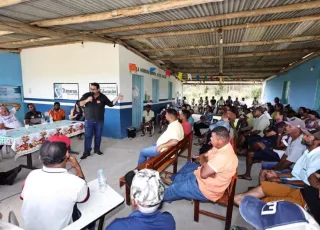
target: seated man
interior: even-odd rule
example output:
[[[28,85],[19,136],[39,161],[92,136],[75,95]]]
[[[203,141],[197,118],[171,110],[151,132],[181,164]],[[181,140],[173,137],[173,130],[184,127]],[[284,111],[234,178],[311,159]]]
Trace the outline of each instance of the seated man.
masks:
[[[261,139],[256,142],[251,144],[250,149],[247,156],[246,165],[246,173],[243,175],[239,175],[239,179],[244,179],[251,180],[251,170],[252,166],[255,162],[263,160],[264,161],[268,161],[279,162],[282,152],[275,151],[274,149],[279,149],[281,145],[282,136],[285,128],[285,122],[283,121],[284,117],[284,112],[276,112],[275,117],[275,121],[272,126],[265,129],[264,131],[264,135]],[[286,134],[289,135],[289,133]]]
[[[36,108],[33,103],[29,103],[27,106],[29,110],[30,111],[26,113],[24,118],[26,126],[27,125],[34,125],[41,124],[41,120],[42,116],[41,112],[37,111],[36,112]]]
[[[146,105],[145,109],[143,113],[143,118],[141,125],[141,129],[142,133],[141,136],[145,136],[145,126],[148,126],[150,130],[150,138],[152,135],[152,131],[153,123],[155,120],[154,112],[151,110],[151,106],[150,105]]]
[[[166,119],[169,123],[169,125],[167,129],[158,139],[156,145],[154,145],[150,147],[142,149],[139,156],[138,165],[139,165],[145,162],[149,157],[153,157],[166,150],[170,147],[177,145],[179,141],[181,141],[184,137],[184,133],[182,125],[179,122],[177,118],[178,114],[176,110],[174,109],[169,108],[166,112]]]
[[[213,116],[213,114],[210,106],[207,106],[206,108],[206,112],[201,117],[199,122],[194,123],[194,127],[195,135],[199,137],[201,136],[201,134],[200,130],[203,129],[209,128],[209,126],[211,123]]]
[[[314,136],[310,134],[304,134],[303,136],[302,143],[307,146],[307,149],[303,152],[302,156],[298,159],[293,168],[291,172],[279,172],[271,170],[262,170],[260,177],[260,182],[265,181],[270,181],[285,184],[291,186],[300,187],[304,187],[310,185],[308,179],[309,176],[320,168],[320,136]]]
[[[25,181],[21,196],[23,203],[21,211],[21,215],[24,223],[24,229],[29,230],[51,230],[62,229],[71,223],[74,209],[76,203],[81,203],[87,201],[89,197],[89,191],[81,168],[75,157],[69,155],[68,147],[63,136],[53,136],[43,143],[40,149],[40,158],[43,164],[43,169],[32,170]],[[66,168],[67,163],[76,170],[76,175],[69,174]]]
[[[240,204],[239,210],[242,217],[250,224],[256,229],[263,230],[261,229],[272,230],[282,230],[286,229],[295,230],[316,230],[320,229],[320,225],[315,220],[305,209],[305,208],[291,202],[280,200],[266,203],[254,197],[250,196],[246,196]],[[319,201],[316,197],[312,198],[317,200],[317,204],[319,205]],[[318,207],[318,214],[319,212],[319,206]]]
[[[165,125],[169,122],[166,120],[166,110],[164,107],[163,110],[160,112],[159,117],[160,117],[159,121],[159,125],[160,129],[158,133],[162,133],[164,125]]]
[[[19,110],[21,106],[18,104],[4,104],[0,105],[0,129],[1,133],[5,134],[5,130],[14,129],[22,127],[22,125],[15,115],[18,110]],[[5,106],[12,106],[13,108],[9,111],[7,107]]]
[[[200,165],[189,161],[181,168],[177,174],[172,176],[171,178],[173,182],[165,191],[164,197],[164,201],[172,201],[182,199],[193,199],[203,201],[207,201],[209,200],[214,202],[221,198],[229,185],[238,167],[238,159],[234,152],[233,148],[230,143],[229,131],[224,127],[216,127],[212,132],[211,142],[214,147],[207,153],[199,156],[196,160],[196,162],[200,162]]]
[[[239,138],[240,139],[240,143],[243,147],[239,154],[241,155],[245,155],[246,151],[247,151],[248,145],[261,139],[264,135],[264,130],[270,125],[270,121],[269,120],[264,114],[264,109],[262,107],[258,107],[253,110],[253,115],[255,118],[253,124],[253,128],[251,131],[243,133]]]
[[[60,109],[60,104],[59,102],[55,102],[54,104],[54,108],[49,111],[49,117],[51,116],[53,119],[53,121],[57,121],[64,120],[66,115],[65,110],[61,108]]]
[[[172,230],[176,229],[175,221],[173,217],[170,213],[166,212],[160,212],[159,207],[162,201],[164,194],[164,190],[165,188],[161,180],[158,172],[153,170],[147,169],[143,169],[138,172],[131,171],[127,173],[125,177],[126,185],[132,188],[130,192],[132,205],[136,210],[127,217],[125,218],[118,218],[111,222],[111,224],[105,230],[125,230],[129,229],[136,230],[158,230],[162,229],[168,230]]]
[[[182,112],[180,116],[181,123],[184,131],[184,134],[185,136],[192,132],[192,128],[190,122],[188,121],[191,115],[190,111],[185,109],[186,110],[182,110]]]

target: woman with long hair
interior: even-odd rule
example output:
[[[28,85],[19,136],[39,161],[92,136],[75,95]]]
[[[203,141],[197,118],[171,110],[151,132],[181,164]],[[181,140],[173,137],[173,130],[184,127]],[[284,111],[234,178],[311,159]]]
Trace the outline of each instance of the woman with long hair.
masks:
[[[79,100],[77,100],[73,108],[71,109],[69,117],[70,120],[80,121],[84,121],[84,113],[82,108],[79,103]],[[82,134],[80,134],[78,135],[77,136],[80,141],[82,138]]]

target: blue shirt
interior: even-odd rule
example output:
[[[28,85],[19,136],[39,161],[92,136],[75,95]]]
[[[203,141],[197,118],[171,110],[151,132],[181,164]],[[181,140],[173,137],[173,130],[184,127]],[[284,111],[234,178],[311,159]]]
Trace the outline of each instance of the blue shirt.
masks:
[[[175,230],[176,226],[175,221],[172,215],[168,212],[165,212],[161,213],[158,209],[158,211],[148,214],[137,211],[134,212],[127,217],[125,218],[118,218],[113,221],[106,229],[107,230]]]
[[[308,149],[304,151],[303,155],[301,156],[295,164],[293,168],[291,173],[295,179],[304,181],[304,183],[310,186],[310,184],[308,180],[309,176],[320,169],[320,147],[316,148],[310,152],[309,153]]]
[[[213,113],[209,112],[205,112],[207,113],[204,113],[203,117],[208,118],[206,120],[202,121],[203,123],[209,126],[211,124],[213,117]]]
[[[191,125],[192,128],[194,124],[194,119],[191,115],[188,120],[188,121]]]

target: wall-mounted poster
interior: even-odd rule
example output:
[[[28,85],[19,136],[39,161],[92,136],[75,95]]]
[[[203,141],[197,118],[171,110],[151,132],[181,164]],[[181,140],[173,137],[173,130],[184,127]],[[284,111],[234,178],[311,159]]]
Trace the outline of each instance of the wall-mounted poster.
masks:
[[[54,83],[54,99],[73,100],[78,100],[79,98],[79,88],[78,83]]]
[[[117,85],[116,83],[99,83],[100,87],[100,92],[104,94],[108,97],[108,99],[112,101],[113,100],[118,96],[118,92]],[[90,88],[90,83],[89,86]]]
[[[0,86],[0,103],[21,103],[22,99],[21,87],[19,86]]]

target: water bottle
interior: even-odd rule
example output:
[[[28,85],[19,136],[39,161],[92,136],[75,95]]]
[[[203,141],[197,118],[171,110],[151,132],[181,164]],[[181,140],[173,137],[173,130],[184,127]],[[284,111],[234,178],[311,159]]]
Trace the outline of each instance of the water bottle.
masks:
[[[50,114],[49,119],[50,124],[54,123],[53,122],[53,118]]]
[[[41,115],[41,124],[45,124],[45,119],[43,115]]]
[[[98,172],[98,178],[99,188],[100,192],[104,193],[107,187],[106,178],[104,175],[104,173],[103,169],[99,169]]]

